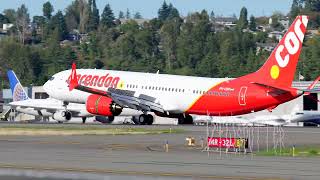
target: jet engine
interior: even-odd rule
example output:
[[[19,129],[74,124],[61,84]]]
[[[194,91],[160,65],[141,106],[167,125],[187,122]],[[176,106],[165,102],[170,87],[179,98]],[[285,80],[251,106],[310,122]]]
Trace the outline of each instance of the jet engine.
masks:
[[[69,121],[72,117],[72,113],[70,111],[66,111],[62,110],[60,111],[58,111],[54,113],[52,117],[59,122],[64,122]]]
[[[120,115],[122,111],[122,107],[114,102],[113,103],[112,99],[104,96],[98,95],[90,95],[87,100],[86,104],[86,108],[88,112],[95,115],[106,116],[110,117],[111,116],[116,116]]]

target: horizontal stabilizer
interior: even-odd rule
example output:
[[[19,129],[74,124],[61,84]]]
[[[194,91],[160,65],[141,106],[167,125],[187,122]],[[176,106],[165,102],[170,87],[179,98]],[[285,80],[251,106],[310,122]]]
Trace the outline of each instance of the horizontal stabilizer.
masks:
[[[303,90],[301,91],[303,91],[305,95],[310,95],[310,93],[320,93],[320,88],[315,88],[316,84],[319,82],[320,78],[320,76],[316,78],[314,82],[310,84],[310,85],[307,89]]]
[[[267,84],[260,83],[254,82],[251,83],[262,87],[267,89],[271,89],[271,91],[269,93],[276,95],[278,95],[286,93],[291,92],[291,90],[287,88],[279,87],[277,87],[273,85],[272,86]]]

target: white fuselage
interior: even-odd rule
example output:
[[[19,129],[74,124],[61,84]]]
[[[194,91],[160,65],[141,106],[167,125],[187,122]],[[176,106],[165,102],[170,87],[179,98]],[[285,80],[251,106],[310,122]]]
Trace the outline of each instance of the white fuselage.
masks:
[[[130,72],[109,70],[87,69],[77,69],[77,72],[79,84],[101,90],[105,90],[109,87],[117,86],[114,88],[135,91],[135,96],[142,94],[156,98],[156,102],[162,105],[165,111],[177,113],[183,113],[200,97],[213,86],[229,79],[226,78],[209,78],[161,74]],[[69,102],[81,103],[85,103],[89,95],[89,93],[77,90],[69,91],[68,84],[68,79],[71,73],[71,70],[67,70],[55,74],[50,80],[45,83],[44,88],[49,95],[54,98]],[[100,81],[101,77],[105,77],[105,79]]]

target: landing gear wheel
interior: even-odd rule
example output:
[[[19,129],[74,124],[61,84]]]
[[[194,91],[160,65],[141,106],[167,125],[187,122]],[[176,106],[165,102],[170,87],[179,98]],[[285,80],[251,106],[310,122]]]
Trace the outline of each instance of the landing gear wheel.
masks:
[[[148,125],[152,125],[154,121],[154,119],[152,115],[150,114],[147,115],[147,120],[146,124]]]
[[[192,116],[188,115],[187,115],[185,119],[185,124],[193,124],[193,120]]]
[[[86,122],[86,117],[82,117],[82,123],[85,124]]]
[[[185,123],[185,118],[182,116],[178,118],[178,124],[181,125],[181,124],[185,124],[184,121]]]
[[[193,124],[193,120],[192,116],[188,115],[187,114],[184,118],[184,116],[180,116],[178,119],[178,124]]]
[[[139,116],[139,124],[141,125],[145,125],[147,122],[147,118],[148,120],[147,115],[143,114]]]
[[[108,120],[110,124],[111,123],[114,121],[115,117],[113,116],[108,116]]]

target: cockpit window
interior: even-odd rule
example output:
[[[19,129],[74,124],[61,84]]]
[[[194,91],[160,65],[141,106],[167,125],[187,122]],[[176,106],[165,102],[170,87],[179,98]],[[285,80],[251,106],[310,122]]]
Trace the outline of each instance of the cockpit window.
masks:
[[[54,80],[54,76],[53,76],[49,79],[50,81]]]

